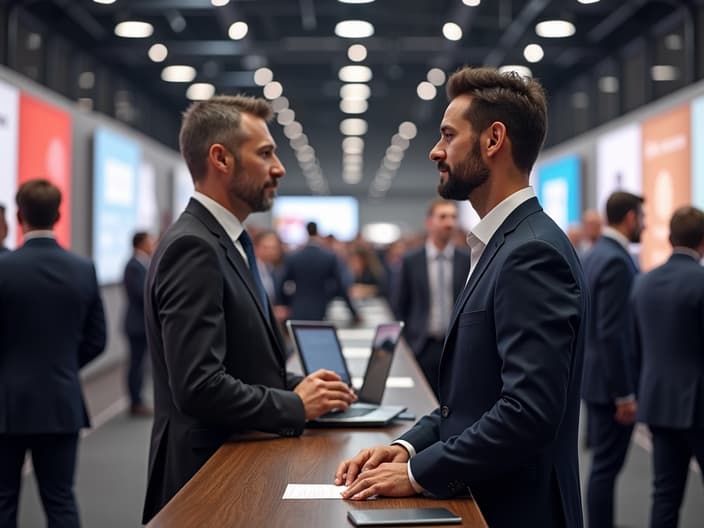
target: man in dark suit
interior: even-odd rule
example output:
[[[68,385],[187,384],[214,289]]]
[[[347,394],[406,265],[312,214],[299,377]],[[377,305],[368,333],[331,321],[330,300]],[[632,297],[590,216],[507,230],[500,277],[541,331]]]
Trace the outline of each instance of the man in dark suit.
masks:
[[[632,339],[629,299],[632,284],[638,270],[628,250],[629,243],[639,242],[643,226],[642,197],[618,190],[608,198],[606,206],[607,225],[598,240],[583,260],[584,272],[591,300],[582,385],[582,397],[586,403],[588,415],[588,442],[593,456],[587,491],[587,517],[589,526],[595,528],[609,528],[613,526],[615,480],[625,461],[636,413],[634,362],[634,345]]]
[[[24,234],[24,245],[0,259],[0,408],[0,527],[15,527],[25,452],[30,451],[48,526],[78,527],[80,523],[73,488],[79,429],[90,426],[79,377],[79,369],[102,352],[106,341],[105,319],[93,263],[61,248],[56,242],[52,229],[58,219],[61,194],[58,188],[46,180],[32,180],[23,184],[17,193],[18,221]]]
[[[324,320],[328,304],[333,298],[340,297],[345,301],[355,321],[359,321],[359,315],[347,292],[348,285],[343,273],[342,264],[335,254],[323,246],[318,235],[317,224],[309,221],[306,227],[309,236],[308,243],[302,248],[292,253],[286,258],[281,281],[281,297],[284,305],[289,306],[289,318],[300,320]]]
[[[704,211],[691,207],[682,207],[673,214],[670,224],[670,241],[673,247],[673,253],[667,262],[635,280],[631,299],[635,321],[636,339],[641,365],[638,387],[638,421],[648,424],[652,434],[653,450],[654,488],[650,522],[651,528],[676,528],[692,456],[696,458],[700,468],[704,470],[704,268],[698,263],[704,256]]]
[[[452,240],[457,221],[457,208],[455,203],[442,199],[435,199],[429,206],[426,213],[426,228],[428,236],[425,245],[408,253],[403,258],[397,282],[392,285],[392,307],[396,317],[406,322],[406,339],[435,395],[438,396],[438,371],[443,343],[453,305],[463,288],[469,271],[469,254],[456,248]]]
[[[486,68],[465,68],[452,75],[446,84],[450,101],[441,124],[441,138],[429,154],[440,170],[439,194],[447,199],[468,199],[481,218],[468,237],[471,250],[471,270],[467,285],[456,302],[440,363],[439,407],[391,445],[367,449],[339,466],[334,480],[350,485],[342,497],[362,500],[372,495],[405,496],[424,491],[440,498],[472,494],[491,528],[540,527],[580,527],[582,522],[577,453],[577,437],[584,324],[587,298],[577,255],[561,229],[543,212],[527,179],[544,139],[547,113],[544,91],[536,81]]]
[[[130,401],[130,415],[135,416],[152,416],[152,410],[144,404],[142,394],[144,371],[144,359],[147,346],[144,316],[144,291],[147,271],[150,259],[154,249],[155,241],[149,233],[140,231],[133,235],[132,243],[133,247],[133,254],[126,264],[123,276],[123,285],[125,290],[127,303],[124,322],[124,327],[129,343],[129,360],[127,376],[127,384]]]
[[[6,209],[4,205],[0,203],[0,255],[9,251],[9,249],[3,244],[6,238],[8,233],[8,228],[5,215],[6,213]]]
[[[356,397],[334,372],[321,370],[304,378],[286,372],[284,346],[258,273],[251,239],[241,225],[250,213],[270,209],[284,168],[275,153],[276,146],[266,124],[273,111],[265,100],[246,97],[218,96],[192,105],[184,115],[180,136],[180,149],[195,183],[195,193],[185,210],[161,239],[148,271],[145,304],[148,348],[152,357],[155,399],[155,413],[150,447],[147,489],[143,519],[146,524],[234,432],[259,431],[291,437],[301,435],[307,419],[315,418],[335,408],[345,409]]]

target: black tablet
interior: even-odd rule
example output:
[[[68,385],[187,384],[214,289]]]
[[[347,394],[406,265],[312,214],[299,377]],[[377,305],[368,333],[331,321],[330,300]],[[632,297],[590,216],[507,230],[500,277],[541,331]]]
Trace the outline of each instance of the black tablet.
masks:
[[[408,509],[377,509],[355,510],[348,511],[348,519],[356,526],[383,526],[406,525],[449,524],[458,524],[462,522],[461,518],[445,508],[410,508]]]

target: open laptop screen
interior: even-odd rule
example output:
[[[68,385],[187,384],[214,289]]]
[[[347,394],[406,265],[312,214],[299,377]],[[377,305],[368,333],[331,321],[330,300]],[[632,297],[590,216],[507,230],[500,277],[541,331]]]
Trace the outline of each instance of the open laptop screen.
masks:
[[[403,322],[393,322],[395,323],[382,324],[377,327],[372,345],[371,355],[368,362],[363,385],[359,392],[359,399],[364,402],[377,404],[381,404],[395,349],[399,341],[403,326]]]
[[[334,326],[330,325],[304,325],[294,324],[290,326],[293,333],[305,372],[310,373],[322,368],[336,372],[346,384],[351,385],[351,379],[344,360]]]

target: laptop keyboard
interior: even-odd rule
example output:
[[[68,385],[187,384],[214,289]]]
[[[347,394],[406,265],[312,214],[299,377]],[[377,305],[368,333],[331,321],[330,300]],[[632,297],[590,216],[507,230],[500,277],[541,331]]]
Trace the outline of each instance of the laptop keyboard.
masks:
[[[363,416],[373,412],[374,409],[364,408],[356,408],[352,407],[346,411],[332,411],[324,415],[324,417],[345,418],[350,418]]]

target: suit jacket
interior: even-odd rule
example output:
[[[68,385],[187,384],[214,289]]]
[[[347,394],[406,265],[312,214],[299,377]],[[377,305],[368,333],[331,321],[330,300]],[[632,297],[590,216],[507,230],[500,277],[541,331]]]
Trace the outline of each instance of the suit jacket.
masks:
[[[393,287],[392,296],[392,309],[397,318],[406,322],[405,337],[409,345],[416,355],[421,352],[428,336],[428,326],[430,314],[430,291],[426,251],[424,246],[406,254],[402,260],[399,276]],[[469,253],[456,248],[453,255],[452,278],[452,285],[453,299],[457,299],[463,288],[469,271],[470,262]]]
[[[23,246],[0,258],[0,434],[74,433],[89,425],[78,369],[102,353],[106,342],[106,328],[103,307],[92,262],[62,249],[52,238],[28,239]]]
[[[437,497],[464,495],[469,487],[490,527],[497,528],[521,526],[546,528],[555,526],[582,527],[582,519],[577,452],[577,437],[584,323],[587,300],[579,260],[566,236],[543,211],[534,197],[515,208],[491,239],[455,306],[440,364],[439,387],[440,407],[420,420],[402,439],[411,443],[418,453],[410,459],[411,471],[420,485]]]
[[[695,259],[688,255],[674,253],[665,264],[636,279],[631,297],[635,322],[636,342],[642,364],[638,387],[638,420],[655,426],[683,429],[704,429],[704,269]]]
[[[10,249],[3,245],[0,245],[0,255],[2,255],[8,253],[9,253]]]
[[[302,379],[286,372],[284,346],[277,326],[266,318],[250,270],[224,229],[204,206],[192,199],[184,212],[164,235],[150,264],[145,302],[148,347],[152,356],[155,401],[155,413],[150,446],[147,491],[144,512],[145,523],[155,515],[233,433],[254,430],[289,436],[301,435],[306,417],[301,399],[292,390]]]
[[[347,285],[342,273],[341,264],[335,253],[314,243],[310,243],[287,257],[281,279],[281,296],[283,303],[290,307],[290,319],[311,320],[320,320],[324,319],[327,307],[331,300],[336,297],[342,297],[354,315],[357,313],[347,293]]]
[[[147,272],[147,268],[136,257],[132,256],[128,261],[124,270],[123,283],[125,289],[127,304],[124,323],[125,331],[128,336],[134,338],[145,338],[144,307],[144,292]]]
[[[582,397],[586,402],[600,404],[612,403],[616,398],[635,393],[636,386],[634,372],[634,348],[629,300],[632,285],[638,269],[629,253],[614,239],[602,236],[583,260],[584,273],[591,300],[585,355],[582,388]]]

